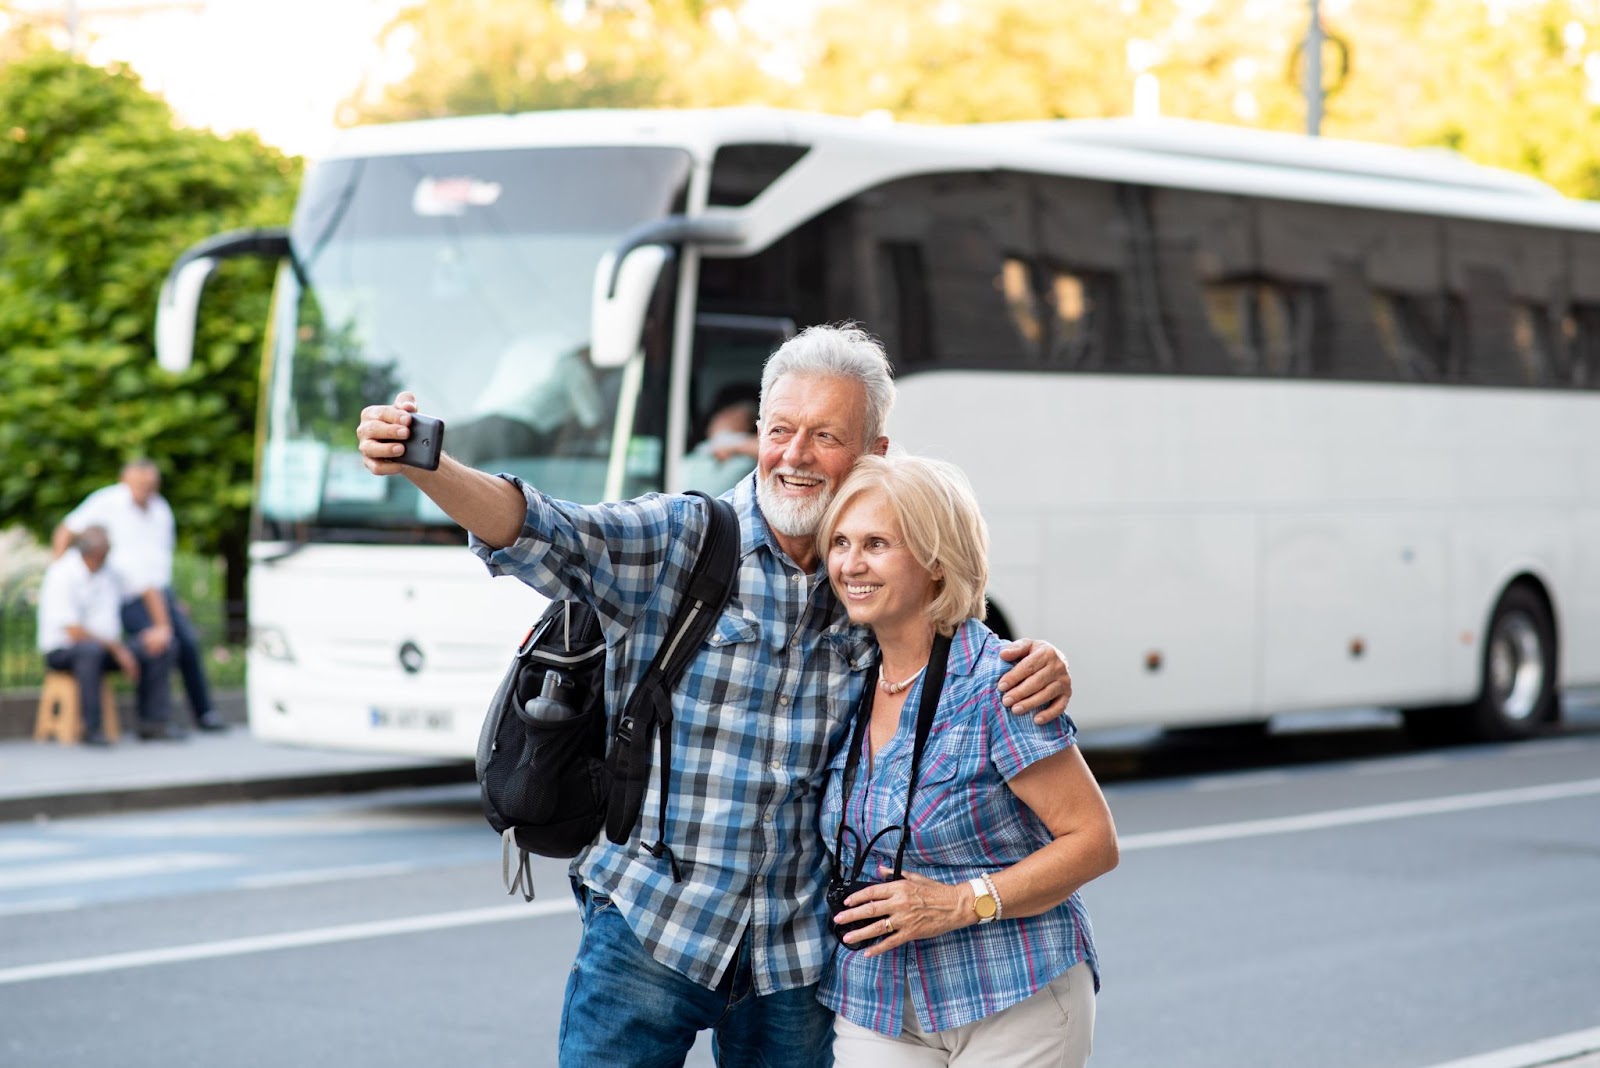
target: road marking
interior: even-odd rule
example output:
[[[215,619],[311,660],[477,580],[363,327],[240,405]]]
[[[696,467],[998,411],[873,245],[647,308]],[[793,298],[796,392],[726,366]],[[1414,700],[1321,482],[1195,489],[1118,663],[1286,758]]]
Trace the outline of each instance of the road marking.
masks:
[[[157,965],[194,961],[400,935],[418,933],[540,917],[575,911],[575,901],[566,896],[553,901],[492,907],[330,927],[44,963],[0,969],[0,986],[46,979],[118,971]]]
[[[334,881],[406,874],[418,870],[418,865],[407,862],[390,863],[280,872],[242,877],[234,881],[234,887],[248,889],[272,888]]]
[[[1278,785],[1292,781],[1290,775],[1280,771],[1263,771],[1211,776],[1195,779],[1190,784],[1192,789],[1202,792],[1209,792],[1229,789]]]
[[[31,860],[49,856],[58,856],[73,852],[75,847],[64,843],[37,841],[20,840],[9,842],[0,842],[0,863],[8,863],[20,860]]]
[[[1263,819],[1119,836],[1118,843],[1121,851],[1169,847],[1299,832],[1520,804],[1566,799],[1600,794],[1600,778],[1578,781],[1499,790],[1312,813],[1296,816]]]
[[[80,837],[153,838],[266,837],[293,837],[414,831],[460,827],[463,815],[455,813],[413,814],[382,812],[355,813],[331,812],[286,815],[156,819],[143,817],[105,818],[72,826],[71,833]]]
[[[1430,1068],[1532,1068],[1539,1065],[1549,1065],[1600,1049],[1600,1027],[1549,1037],[1542,1040],[1436,1065]]]
[[[71,861],[35,865],[0,871],[0,891],[60,883],[75,883],[168,874],[228,866],[238,863],[236,856],[199,853],[157,853],[143,856]]]
[[[1441,756],[1417,756],[1419,757],[1395,758],[1361,762],[1351,766],[1352,773],[1358,775],[1372,775],[1429,771],[1448,766],[1449,762]]]
[[[48,912],[69,911],[82,907],[85,903],[82,899],[70,898],[53,898],[49,899],[38,899],[10,904],[0,906],[0,916],[14,916]]]

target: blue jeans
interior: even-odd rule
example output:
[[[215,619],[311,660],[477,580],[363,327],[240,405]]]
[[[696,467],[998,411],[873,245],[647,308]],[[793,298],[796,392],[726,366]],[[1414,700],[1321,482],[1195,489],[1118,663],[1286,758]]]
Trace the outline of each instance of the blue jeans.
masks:
[[[171,624],[176,661],[195,720],[213,710],[203,665],[198,632],[186,614],[181,612],[170,588],[162,590]],[[154,623],[142,596],[124,602],[121,613],[124,630],[131,635],[136,635]]]
[[[561,1068],[591,1068],[602,1065],[624,1068],[675,1068],[683,1064],[700,1030],[713,1030],[713,1054],[719,1068],[832,1068],[832,1012],[818,1001],[814,985],[762,996],[754,992],[746,940],[716,990],[704,988],[649,956],[610,899],[585,888],[577,891],[584,930],[566,992],[559,1038]]]

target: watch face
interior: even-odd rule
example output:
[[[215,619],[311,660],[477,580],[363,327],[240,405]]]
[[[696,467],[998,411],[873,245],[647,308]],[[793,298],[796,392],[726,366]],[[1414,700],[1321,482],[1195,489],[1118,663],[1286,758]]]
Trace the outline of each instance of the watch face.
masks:
[[[975,910],[979,918],[986,919],[994,916],[996,911],[995,902],[991,896],[985,895],[976,897],[974,904]]]

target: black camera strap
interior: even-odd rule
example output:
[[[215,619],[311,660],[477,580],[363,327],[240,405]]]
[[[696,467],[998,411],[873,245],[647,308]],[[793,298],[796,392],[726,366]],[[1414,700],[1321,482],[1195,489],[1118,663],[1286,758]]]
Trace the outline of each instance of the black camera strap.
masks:
[[[920,768],[926,741],[929,736],[942,690],[952,638],[936,633],[923,680],[903,823],[899,846],[896,852],[893,873],[896,879],[901,878],[904,853],[909,839],[913,800],[920,775]],[[850,749],[843,775],[840,825],[836,833],[835,864],[841,859],[845,818],[852,795],[861,753],[867,732],[879,674],[879,664],[875,664],[866,680],[866,687],[858,705]],[[876,839],[894,827],[890,826],[861,845],[857,864],[863,863]]]

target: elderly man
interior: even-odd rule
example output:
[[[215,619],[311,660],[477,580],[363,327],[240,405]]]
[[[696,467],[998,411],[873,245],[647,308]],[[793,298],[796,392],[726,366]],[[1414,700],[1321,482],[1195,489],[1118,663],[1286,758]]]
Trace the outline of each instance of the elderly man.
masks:
[[[197,727],[210,731],[226,730],[226,724],[212,708],[197,630],[177,602],[171,589],[175,531],[173,512],[160,493],[160,469],[149,459],[134,459],[123,466],[117,483],[94,491],[63,520],[54,533],[53,546],[58,557],[74,535],[93,523],[109,530],[113,548],[109,565],[123,587],[124,599],[121,614],[125,633],[142,635],[152,649],[161,650],[175,643],[176,660]]]
[[[116,711],[101,708],[101,682],[107,671],[119,670],[137,683],[139,735],[149,740],[174,737],[169,722],[171,649],[164,643],[136,640],[133,650],[121,642],[120,608],[122,599],[115,575],[105,566],[112,546],[105,528],[91,524],[47,567],[40,592],[37,637],[48,669],[71,672],[77,681],[85,745],[108,746],[103,715]]]
[[[814,327],[787,342],[767,362],[761,387],[758,469],[726,494],[739,516],[741,539],[736,592],[674,693],[674,777],[664,826],[656,827],[659,783],[653,778],[631,841],[621,846],[602,839],[576,857],[571,874],[585,924],[563,1011],[559,1058],[562,1066],[681,1064],[700,1030],[711,1029],[719,1065],[824,1066],[831,1063],[831,1013],[816,1000],[815,987],[826,959],[825,857],[817,829],[817,810],[829,760],[843,742],[874,650],[866,633],[850,625],[819,566],[815,531],[830,498],[859,456],[887,448],[883,430],[895,394],[887,360],[877,342],[856,328]],[[656,652],[678,598],[655,593],[681,588],[707,521],[699,501],[687,496],[650,496],[618,504],[587,506],[556,500],[514,478],[490,476],[445,458],[434,473],[395,464],[416,399],[402,392],[393,405],[365,408],[357,435],[367,467],[378,475],[403,474],[473,534],[472,547],[495,573],[511,573],[549,597],[583,599],[597,611],[622,669],[609,672],[608,707],[617,710]],[[1013,711],[1061,714],[1071,690],[1060,654],[1042,643],[1018,643],[1008,658],[1026,658],[1001,681]]]

